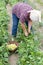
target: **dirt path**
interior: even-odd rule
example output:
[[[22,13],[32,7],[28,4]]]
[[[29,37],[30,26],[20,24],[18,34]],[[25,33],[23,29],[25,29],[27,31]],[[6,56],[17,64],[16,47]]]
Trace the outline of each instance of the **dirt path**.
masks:
[[[7,8],[7,12],[10,18],[10,20],[8,26],[8,31],[11,36],[12,24],[12,9],[10,5],[9,4],[5,7]]]
[[[12,25],[12,12],[11,14],[12,9],[10,5],[9,4],[5,7],[7,7],[7,11],[9,16],[10,16],[10,21],[8,25],[8,29],[9,35],[11,35]],[[19,54],[13,54],[9,56],[9,61],[10,65],[17,65],[18,55]]]
[[[18,54],[11,54],[13,55],[9,56],[9,61],[10,65],[17,65],[18,58]]]

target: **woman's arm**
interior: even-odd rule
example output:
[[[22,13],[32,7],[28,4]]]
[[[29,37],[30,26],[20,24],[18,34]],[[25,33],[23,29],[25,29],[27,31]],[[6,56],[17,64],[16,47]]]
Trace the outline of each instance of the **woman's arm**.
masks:
[[[25,24],[21,22],[21,26],[26,37],[27,35],[28,37],[28,33],[26,29]]]
[[[32,21],[30,21],[32,20],[28,21],[28,35],[31,31]]]

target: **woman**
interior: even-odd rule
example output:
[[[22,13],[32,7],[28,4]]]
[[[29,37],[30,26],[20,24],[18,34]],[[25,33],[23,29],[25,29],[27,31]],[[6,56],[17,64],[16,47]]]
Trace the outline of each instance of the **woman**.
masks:
[[[41,21],[41,12],[37,10],[34,10],[32,7],[25,3],[19,3],[15,5],[12,9],[12,16],[13,20],[12,33],[13,36],[16,36],[17,32],[18,24],[20,19],[21,26],[25,35],[25,36],[29,36],[28,35],[30,32],[32,28],[32,21],[38,21],[38,19],[40,23]],[[26,29],[25,24],[25,22],[28,27],[28,32]]]

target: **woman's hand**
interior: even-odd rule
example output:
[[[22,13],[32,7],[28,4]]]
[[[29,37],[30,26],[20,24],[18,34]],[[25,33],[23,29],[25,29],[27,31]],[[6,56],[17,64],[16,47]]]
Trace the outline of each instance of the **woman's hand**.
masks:
[[[23,33],[26,35],[24,36],[28,36],[28,32]]]

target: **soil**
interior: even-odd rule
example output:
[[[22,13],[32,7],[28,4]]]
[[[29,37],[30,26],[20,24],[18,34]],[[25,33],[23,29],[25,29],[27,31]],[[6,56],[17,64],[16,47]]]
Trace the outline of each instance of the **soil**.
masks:
[[[17,65],[18,58],[18,54],[14,54],[13,52],[13,54],[9,56],[9,64],[12,65]]]

